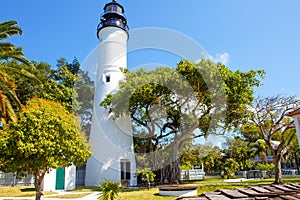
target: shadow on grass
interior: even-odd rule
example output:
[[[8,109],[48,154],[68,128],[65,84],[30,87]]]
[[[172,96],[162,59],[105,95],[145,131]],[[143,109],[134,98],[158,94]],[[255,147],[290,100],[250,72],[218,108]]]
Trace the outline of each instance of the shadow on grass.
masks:
[[[35,188],[23,188],[22,187],[21,192],[35,192]]]
[[[123,189],[122,192],[126,193],[135,192],[143,190],[146,190],[146,188],[128,188],[130,189],[127,188],[125,189]]]

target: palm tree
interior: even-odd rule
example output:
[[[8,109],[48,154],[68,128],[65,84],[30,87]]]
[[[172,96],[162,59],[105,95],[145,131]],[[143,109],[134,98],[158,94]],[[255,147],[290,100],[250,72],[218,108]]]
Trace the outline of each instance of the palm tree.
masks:
[[[252,150],[253,150],[252,154],[253,156],[260,155],[262,165],[263,164],[267,163],[266,162],[267,155],[266,154],[267,148],[268,148],[266,144],[262,139],[258,139],[256,142],[251,144]]]
[[[17,116],[15,110],[20,108],[21,104],[16,92],[17,87],[13,80],[9,75],[15,73],[22,74],[29,77],[32,76],[23,66],[22,70],[15,62],[15,65],[8,65],[7,63],[10,61],[16,62],[20,62],[28,66],[32,67],[31,63],[24,55],[21,47],[17,47],[9,42],[3,42],[3,40],[7,39],[14,35],[21,35],[22,31],[20,27],[17,26],[17,21],[11,20],[10,21],[0,22],[0,118],[1,122],[6,123],[8,120],[13,122],[17,120]]]
[[[28,65],[32,64],[30,62],[24,55],[21,47],[17,47],[12,44],[8,42],[0,42],[0,62],[1,62],[9,60],[16,60]],[[17,26],[17,21],[12,20],[4,22],[0,22],[0,41],[2,41],[9,38],[14,35],[20,35],[23,33],[22,32],[21,28]]]

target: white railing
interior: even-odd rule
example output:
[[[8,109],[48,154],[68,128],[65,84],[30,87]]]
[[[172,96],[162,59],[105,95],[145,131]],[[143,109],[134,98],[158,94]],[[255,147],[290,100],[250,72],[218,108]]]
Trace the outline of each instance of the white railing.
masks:
[[[204,178],[205,172],[201,169],[193,169],[191,170],[181,170],[181,180],[200,180]]]
[[[3,186],[7,187],[8,186],[30,186],[34,185],[34,179],[32,175],[20,176],[18,176],[14,173],[1,173],[0,171],[0,187]]]

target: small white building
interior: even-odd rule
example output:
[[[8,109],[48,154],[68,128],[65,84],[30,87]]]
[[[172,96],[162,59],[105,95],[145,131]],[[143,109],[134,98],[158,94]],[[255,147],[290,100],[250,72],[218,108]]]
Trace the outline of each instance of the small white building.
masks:
[[[44,178],[43,191],[47,191],[64,190],[71,190],[75,189],[76,173],[76,166],[72,165],[72,166],[64,168],[54,169],[51,170],[50,173],[46,173],[45,177]]]

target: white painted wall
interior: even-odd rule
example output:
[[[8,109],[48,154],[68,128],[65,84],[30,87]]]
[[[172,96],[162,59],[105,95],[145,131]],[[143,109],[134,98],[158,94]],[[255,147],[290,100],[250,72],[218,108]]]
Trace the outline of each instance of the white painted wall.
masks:
[[[65,190],[74,190],[76,187],[76,167],[77,166],[73,165],[72,166],[65,168]]]
[[[53,169],[48,173],[47,172],[44,178],[43,187],[43,191],[53,191],[55,190],[56,182],[56,171],[57,170]]]
[[[106,27],[99,32],[99,55],[97,75],[96,91],[94,99],[94,105],[90,138],[90,142],[92,146],[93,156],[87,161],[86,172],[86,180],[85,182],[87,186],[94,186],[107,179],[115,181],[121,180],[120,163],[121,159],[125,159],[131,161],[131,185],[136,185],[136,180],[134,177],[136,170],[136,166],[133,146],[133,142],[130,118],[126,117],[116,122],[106,109],[100,107],[100,103],[104,100],[107,94],[118,91],[119,85],[119,81],[125,78],[119,67],[127,68],[127,44],[128,36],[126,31],[116,27]],[[108,84],[105,79],[109,74],[110,78],[110,82]]]

